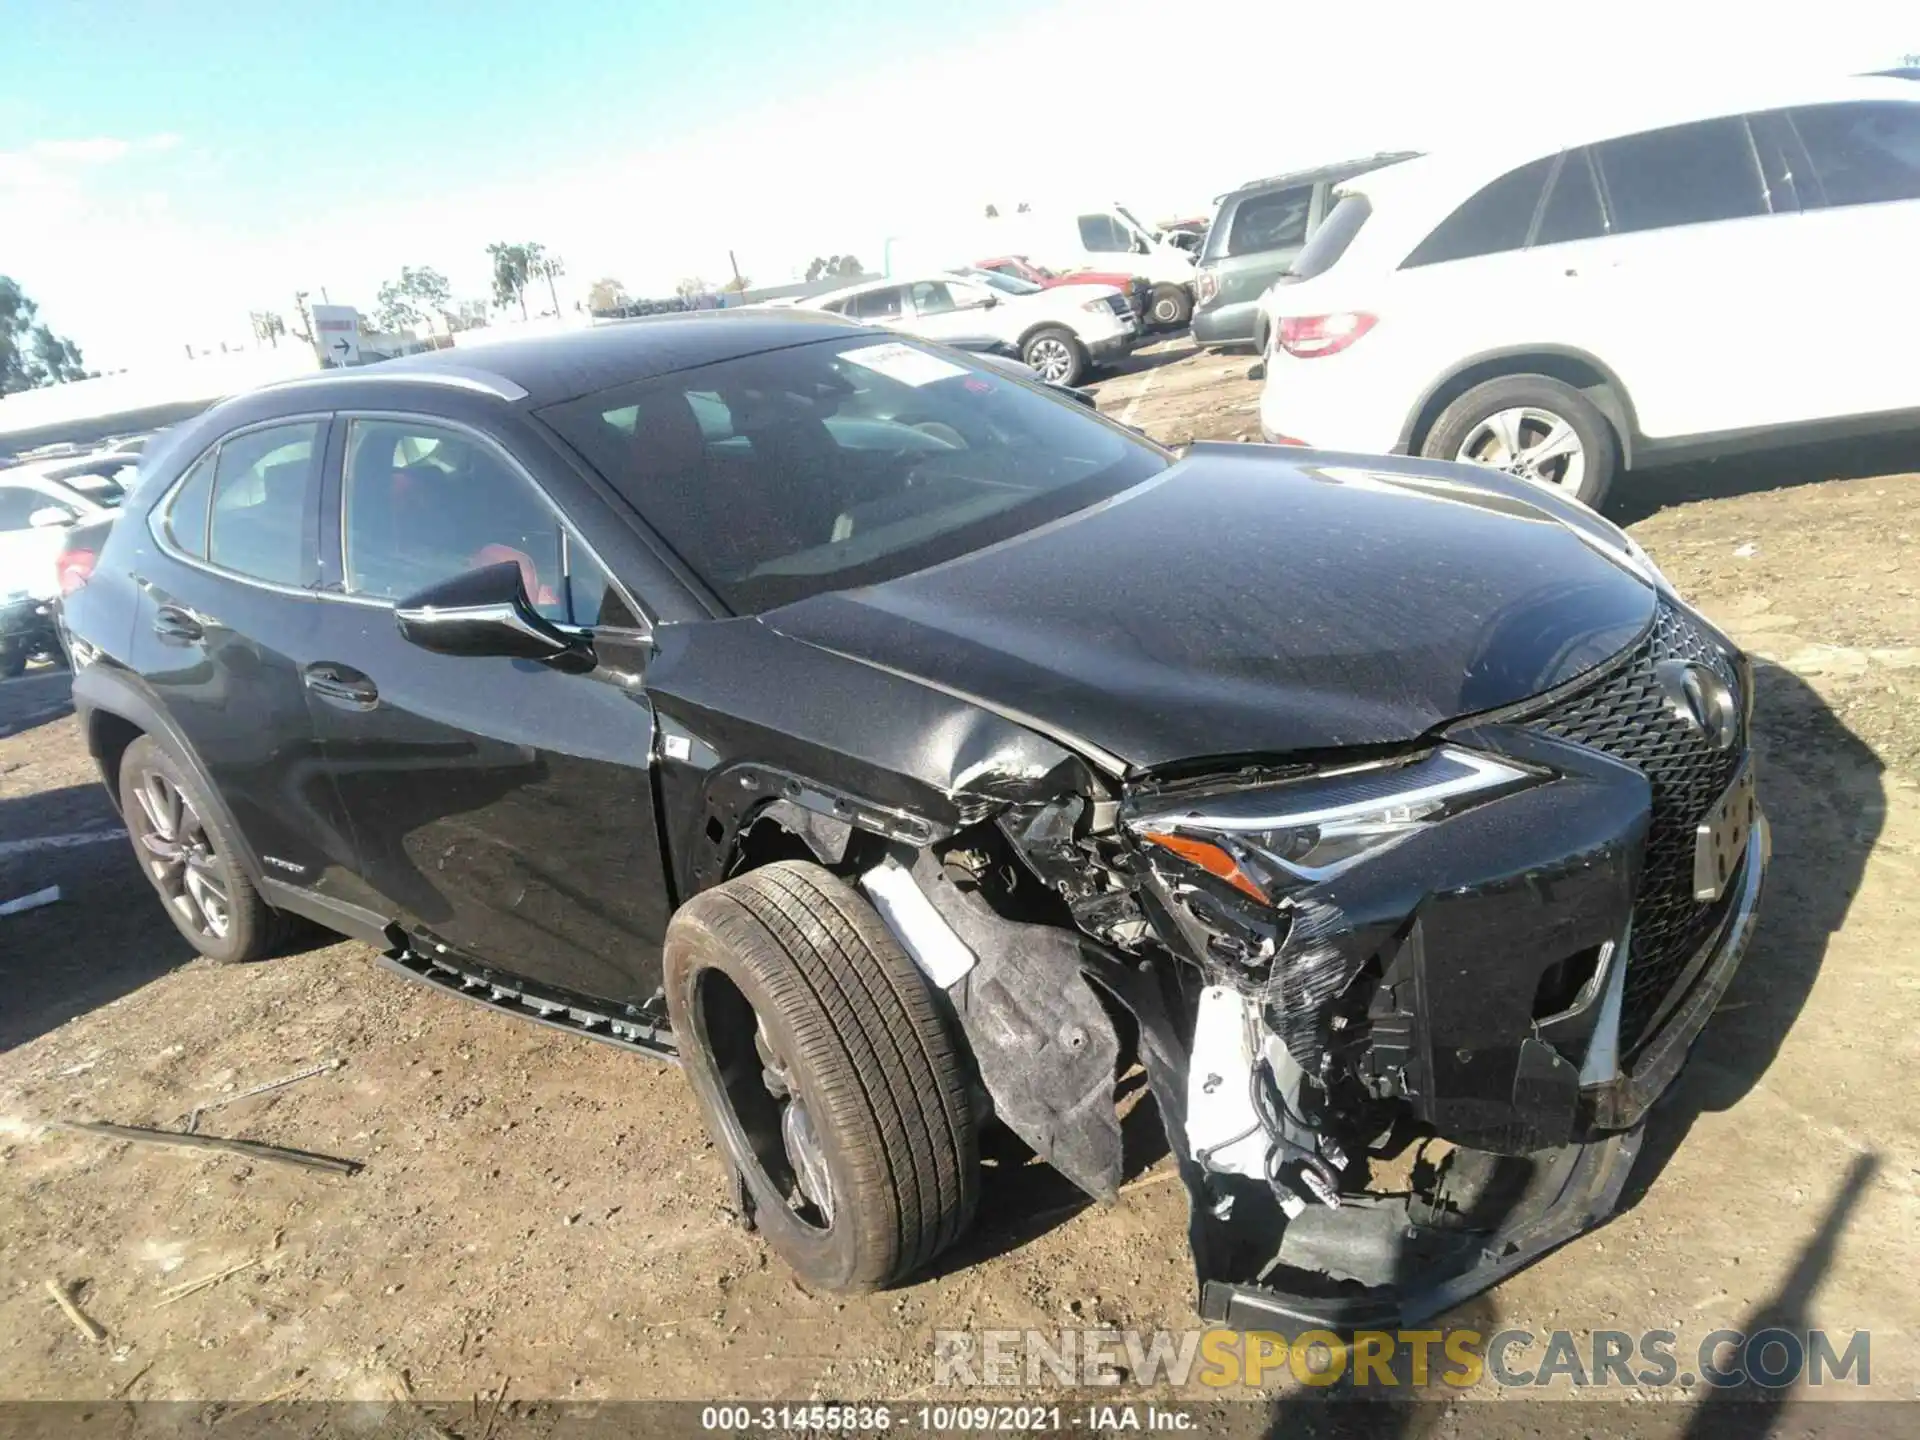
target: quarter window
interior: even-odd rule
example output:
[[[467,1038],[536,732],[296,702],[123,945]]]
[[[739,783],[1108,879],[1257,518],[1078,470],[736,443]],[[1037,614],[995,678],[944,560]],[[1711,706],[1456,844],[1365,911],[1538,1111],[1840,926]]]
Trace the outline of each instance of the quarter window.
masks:
[[[320,421],[308,421],[246,432],[222,442],[214,460],[206,557],[211,563],[249,578],[290,586],[302,585],[307,578],[303,541],[310,483],[319,453]]]
[[[349,429],[343,485],[343,571],[347,593],[394,601],[474,568],[511,561],[518,564],[529,599],[542,615],[559,623],[595,624],[609,611],[609,594],[630,627],[634,621],[609,580],[579,543],[570,543],[559,519],[527,478],[492,447],[466,434],[424,421],[354,420]]]
[[[1625,233],[1750,217],[1766,213],[1766,196],[1744,120],[1735,116],[1620,137],[1595,147],[1616,233]]]
[[[1516,250],[1525,246],[1555,157],[1548,156],[1508,172],[1473,194],[1427,235],[1402,264],[1403,269]]]
[[[1237,207],[1230,224],[1225,254],[1234,256],[1299,246],[1305,241],[1313,190],[1310,185],[1245,197]]]
[[[209,454],[198,462],[175,491],[164,520],[167,539],[181,552],[202,559],[206,558],[209,508],[214,470],[214,456]]]
[[[1829,206],[1845,206],[1920,199],[1920,103],[1878,102],[1802,108],[1792,112],[1793,121],[1808,152]]]

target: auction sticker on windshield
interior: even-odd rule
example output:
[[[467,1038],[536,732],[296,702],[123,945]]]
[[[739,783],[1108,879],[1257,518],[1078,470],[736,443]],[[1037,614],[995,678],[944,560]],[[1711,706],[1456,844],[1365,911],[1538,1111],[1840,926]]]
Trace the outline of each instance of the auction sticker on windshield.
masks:
[[[903,384],[916,387],[967,374],[966,368],[896,341],[842,351],[841,357]]]

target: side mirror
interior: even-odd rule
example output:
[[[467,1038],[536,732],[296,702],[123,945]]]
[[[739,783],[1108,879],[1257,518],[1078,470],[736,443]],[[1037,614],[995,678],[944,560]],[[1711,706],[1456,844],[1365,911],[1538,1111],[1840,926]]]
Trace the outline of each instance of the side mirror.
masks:
[[[29,528],[49,528],[67,525],[77,518],[74,513],[62,506],[50,505],[34,511],[28,517]]]
[[[478,568],[430,586],[398,602],[394,615],[402,638],[426,650],[456,656],[491,656],[544,661],[565,669],[587,669],[595,662],[592,646],[586,639],[570,635],[537,613],[527,594],[519,563],[506,561]]]

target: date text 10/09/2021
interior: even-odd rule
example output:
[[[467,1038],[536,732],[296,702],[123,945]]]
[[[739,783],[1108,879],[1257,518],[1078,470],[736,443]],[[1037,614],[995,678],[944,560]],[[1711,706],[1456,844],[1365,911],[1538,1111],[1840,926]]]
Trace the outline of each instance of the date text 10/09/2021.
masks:
[[[701,1429],[735,1433],[803,1431],[810,1433],[870,1433],[893,1430],[934,1432],[1013,1433],[1082,1430],[1112,1433],[1131,1430],[1169,1432],[1196,1430],[1198,1418],[1184,1409],[1147,1404],[1091,1404],[1065,1405],[922,1404],[918,1405],[722,1405],[702,1408]]]

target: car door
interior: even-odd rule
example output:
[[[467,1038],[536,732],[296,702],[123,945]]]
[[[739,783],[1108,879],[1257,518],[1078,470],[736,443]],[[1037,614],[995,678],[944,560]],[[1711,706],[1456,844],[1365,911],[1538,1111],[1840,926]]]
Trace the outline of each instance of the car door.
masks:
[[[1912,280],[1913,259],[1920,254],[1920,101],[1876,100],[1804,107],[1756,118],[1756,133],[1778,126],[1792,133],[1777,142],[1802,157],[1794,282],[1802,290],[1800,315],[1833,317],[1836,327],[1830,343],[1801,346],[1819,356],[1806,378],[1801,419],[1824,419],[1920,408],[1920,356],[1913,339],[1920,331],[1920,288]],[[1782,344],[1796,343],[1789,324],[1783,327]]]
[[[948,339],[999,334],[1002,328],[993,312],[999,303],[995,293],[985,287],[958,280],[930,280],[915,282],[908,287],[912,318],[903,318],[898,328],[931,339]]]
[[[419,414],[359,413],[342,417],[343,442],[329,470],[322,551],[327,567],[319,652],[304,674],[314,729],[360,855],[361,874],[384,908],[423,946],[604,1001],[641,1005],[655,996],[668,903],[651,790],[652,713],[641,683],[647,635],[636,607],[558,512],[527,464],[478,427]],[[566,673],[529,660],[436,654],[408,643],[395,625],[395,601],[473,568],[509,560],[519,564],[529,597],[545,617],[592,633],[599,663],[588,673]]]
[[[315,751],[302,677],[318,637],[315,550],[319,469],[332,421],[323,413],[252,424],[223,436],[170,484],[147,514],[134,563],[141,594],[129,646],[131,671],[144,679],[206,773],[268,878],[351,903],[357,894],[353,840],[336,827],[337,804]]]
[[[1605,259],[1569,277],[1585,291],[1579,311],[1593,325],[1591,348],[1612,368],[1629,392],[1641,432],[1656,439],[1738,430],[1802,418],[1811,371],[1828,362],[1821,346],[1806,345],[1794,334],[1794,317],[1803,313],[1797,211],[1783,194],[1775,210],[1745,117],[1735,115],[1618,137],[1591,147],[1608,218]]]

